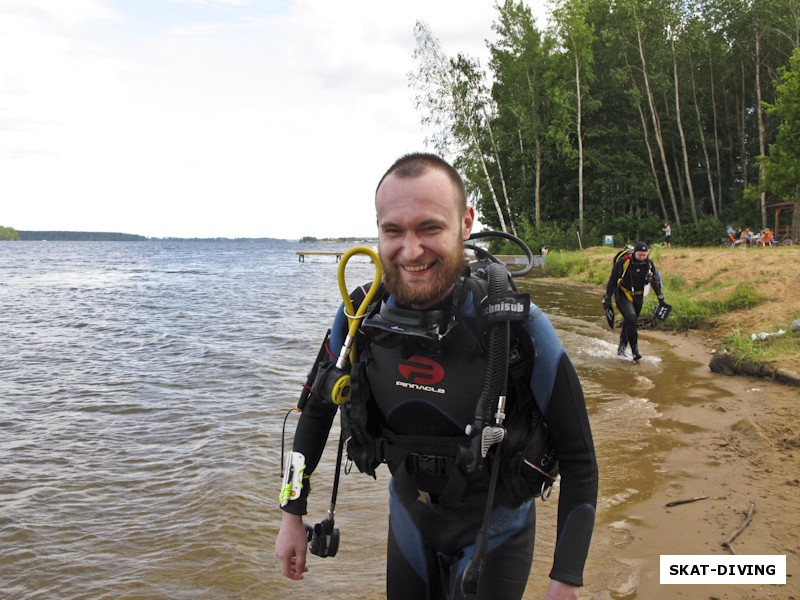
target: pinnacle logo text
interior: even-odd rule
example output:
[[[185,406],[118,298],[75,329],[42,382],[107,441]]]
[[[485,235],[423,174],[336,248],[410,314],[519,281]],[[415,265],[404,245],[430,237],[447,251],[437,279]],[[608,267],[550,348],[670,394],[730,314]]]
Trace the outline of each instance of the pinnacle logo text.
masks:
[[[432,386],[441,381],[444,377],[444,370],[442,366],[434,360],[424,357],[414,355],[399,365],[398,369],[401,375],[406,381],[396,381],[396,386],[438,393],[445,393],[444,388],[434,388]]]

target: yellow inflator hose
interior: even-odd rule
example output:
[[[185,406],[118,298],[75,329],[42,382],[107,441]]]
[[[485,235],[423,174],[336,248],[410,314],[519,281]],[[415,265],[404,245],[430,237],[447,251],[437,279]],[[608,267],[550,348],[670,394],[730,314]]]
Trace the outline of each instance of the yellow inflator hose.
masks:
[[[367,309],[378,291],[382,277],[382,269],[379,256],[376,252],[367,247],[359,246],[349,250],[342,255],[338,270],[338,282],[344,305],[344,312],[348,319],[348,332],[335,366],[341,371],[346,371],[348,361],[352,364],[356,358],[353,343],[360,323]],[[373,283],[359,307],[355,312],[345,280],[345,271],[348,260],[358,254],[368,255],[375,266],[375,275]],[[348,400],[350,395],[350,376],[348,372],[341,376],[331,391],[331,399],[336,404],[342,404]]]

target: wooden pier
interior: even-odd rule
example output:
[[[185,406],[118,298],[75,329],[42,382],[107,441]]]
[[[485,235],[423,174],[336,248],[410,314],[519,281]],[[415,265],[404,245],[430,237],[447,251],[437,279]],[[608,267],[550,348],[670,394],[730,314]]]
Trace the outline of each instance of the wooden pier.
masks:
[[[313,251],[298,251],[297,253],[299,262],[305,262],[305,256],[335,256],[336,262],[340,261],[344,253],[345,252],[335,252]]]

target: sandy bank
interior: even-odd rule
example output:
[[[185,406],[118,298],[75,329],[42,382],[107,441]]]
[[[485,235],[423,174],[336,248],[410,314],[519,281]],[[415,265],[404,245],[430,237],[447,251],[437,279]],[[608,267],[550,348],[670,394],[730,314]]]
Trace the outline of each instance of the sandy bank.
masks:
[[[671,405],[658,407],[662,413],[660,434],[666,432],[674,439],[671,449],[662,456],[656,492],[644,499],[632,495],[613,511],[598,509],[598,524],[587,567],[586,584],[581,597],[595,600],[626,599],[664,600],[678,598],[691,600],[800,599],[800,408],[800,398],[795,388],[745,376],[728,377],[708,370],[709,351],[697,335],[680,335],[646,332],[670,344],[675,353],[697,365],[693,376],[709,381],[708,388],[698,384],[690,393],[684,394]],[[738,555],[787,555],[787,586],[691,586],[659,585],[659,556],[670,554],[730,555],[734,552]],[[733,550],[721,546],[743,523],[751,502],[754,509],[752,520],[732,543]],[[668,508],[668,501],[707,496],[706,499]]]

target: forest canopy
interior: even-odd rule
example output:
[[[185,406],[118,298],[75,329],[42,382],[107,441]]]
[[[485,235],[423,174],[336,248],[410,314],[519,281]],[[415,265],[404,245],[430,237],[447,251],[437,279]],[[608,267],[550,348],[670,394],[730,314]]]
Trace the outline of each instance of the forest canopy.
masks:
[[[798,169],[777,171],[769,152],[787,152],[786,140],[800,140],[797,100],[775,92],[798,77],[800,59],[790,60],[800,46],[800,0],[558,0],[554,5],[546,29],[539,29],[528,7],[518,0],[498,2],[488,69],[468,55],[446,56],[430,27],[419,21],[416,26],[415,68],[408,76],[423,123],[431,132],[428,142],[456,165],[465,176],[470,197],[486,227],[518,235],[535,248],[542,244],[565,248],[600,244],[606,234],[622,242],[635,240],[660,241],[665,224],[672,225],[673,240],[683,244],[717,245],[730,226],[774,227],[770,204],[794,200],[791,222],[784,216],[776,236],[789,235],[799,241],[800,185]]]

